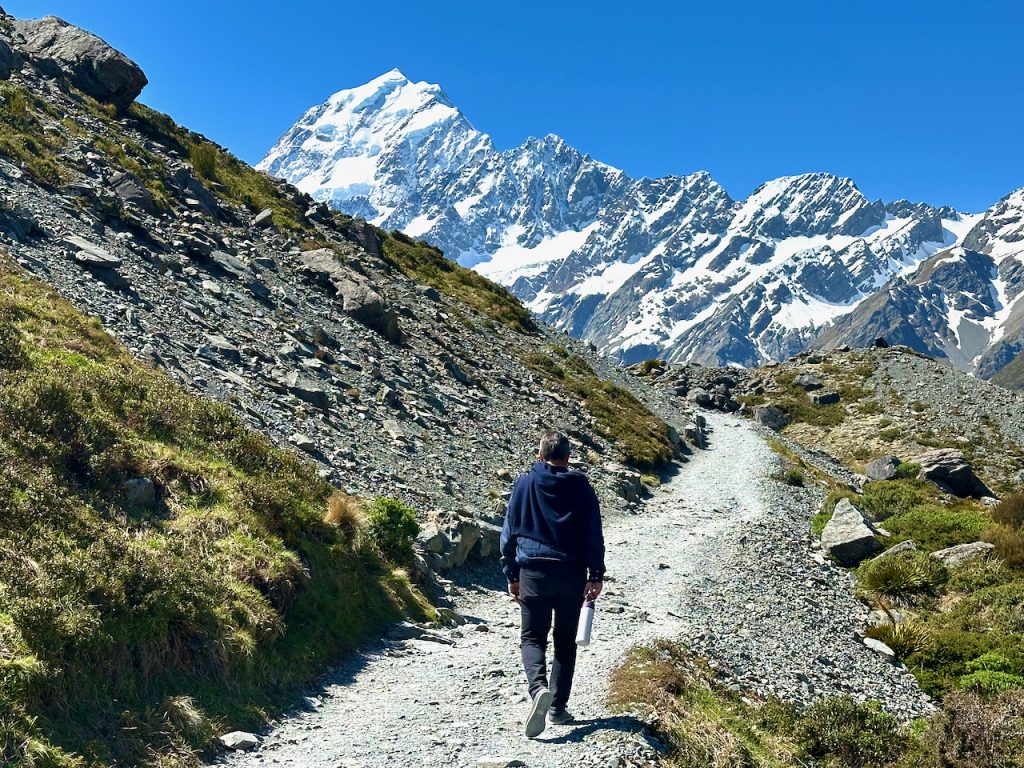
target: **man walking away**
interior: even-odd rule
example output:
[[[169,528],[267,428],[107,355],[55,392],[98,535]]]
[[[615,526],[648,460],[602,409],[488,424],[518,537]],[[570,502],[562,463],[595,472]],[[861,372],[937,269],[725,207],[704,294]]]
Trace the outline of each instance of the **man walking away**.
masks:
[[[604,574],[604,545],[599,506],[594,490],[584,473],[569,469],[570,442],[561,432],[547,432],[541,439],[538,460],[527,473],[516,479],[506,513],[500,544],[502,566],[508,582],[508,591],[521,606],[521,648],[523,665],[528,679],[531,706],[524,733],[532,739],[544,731],[547,717],[554,724],[565,724],[572,719],[566,708],[570,694],[576,658],[575,632],[583,600],[595,600],[601,591]],[[547,643],[553,620],[554,656],[549,687],[546,661]]]

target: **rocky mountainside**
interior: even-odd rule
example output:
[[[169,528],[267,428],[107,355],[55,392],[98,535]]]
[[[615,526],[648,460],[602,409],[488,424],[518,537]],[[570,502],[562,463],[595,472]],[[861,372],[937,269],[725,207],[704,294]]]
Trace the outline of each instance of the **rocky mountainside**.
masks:
[[[720,365],[754,365],[784,358],[807,347],[831,321],[847,315],[891,280],[912,272],[928,258],[961,242],[979,218],[919,203],[868,201],[851,180],[821,173],[779,178],[761,186],[745,200],[736,201],[706,173],[656,179],[634,179],[577,151],[553,134],[502,152],[467,120],[438,86],[411,82],[396,70],[358,88],[340,91],[309,111],[273,147],[259,166],[338,209],[437,243],[450,256],[511,288],[540,317],[627,363],[656,356]]]
[[[1024,276],[1024,188],[1009,195],[983,214],[958,246],[940,251],[923,262],[912,274],[895,278],[852,312],[840,318],[812,344],[815,348],[843,345],[864,346],[878,336],[945,360],[957,367],[989,379],[1024,350]]]
[[[91,35],[52,19],[28,22],[6,20],[0,42],[17,59],[0,88],[5,136],[0,146],[0,247],[98,321],[128,348],[198,393],[231,404],[249,424],[316,460],[329,480],[361,495],[397,495],[451,533],[469,524],[471,537],[490,536],[507,480],[529,462],[538,431],[548,424],[567,428],[585,450],[580,454],[611,506],[626,506],[620,491],[635,501],[639,475],[623,469],[621,459],[643,469],[658,469],[681,448],[686,415],[677,411],[678,430],[668,428],[637,400],[599,377],[628,381],[574,340],[535,325],[514,297],[468,270],[452,266],[434,249],[331,211],[285,182],[273,182],[194,133],[130,100],[146,81],[135,65]],[[550,361],[548,355],[573,363],[572,375]],[[448,565],[446,543],[434,565]]]

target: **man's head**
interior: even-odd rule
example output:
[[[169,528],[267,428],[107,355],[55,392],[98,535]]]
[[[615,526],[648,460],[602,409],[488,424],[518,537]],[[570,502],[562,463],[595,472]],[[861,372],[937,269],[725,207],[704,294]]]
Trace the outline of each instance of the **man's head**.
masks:
[[[570,453],[570,443],[568,437],[563,433],[556,431],[548,431],[541,438],[539,447],[538,458],[550,464],[567,467]]]

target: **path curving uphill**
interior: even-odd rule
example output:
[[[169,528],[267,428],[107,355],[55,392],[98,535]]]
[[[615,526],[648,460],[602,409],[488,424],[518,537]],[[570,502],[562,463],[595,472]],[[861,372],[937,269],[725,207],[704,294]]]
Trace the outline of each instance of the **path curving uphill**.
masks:
[[[681,638],[709,654],[747,685],[803,702],[835,693],[882,699],[890,710],[907,716],[930,706],[910,675],[861,645],[854,631],[864,609],[853,599],[848,574],[816,559],[805,531],[819,500],[814,492],[790,488],[772,480],[779,460],[751,424],[732,417],[712,416],[713,448],[699,453],[649,502],[643,515],[606,519],[609,582],[599,604],[593,646],[581,651],[570,707],[578,719],[572,726],[551,727],[536,741],[521,736],[527,701],[518,655],[518,615],[494,569],[465,574],[455,591],[457,610],[471,619],[467,625],[424,639],[384,642],[355,655],[339,668],[305,710],[288,715],[269,732],[258,751],[229,755],[223,762],[237,768],[272,765],[311,768],[502,765],[515,759],[532,768],[564,766],[650,765],[655,753],[642,723],[629,715],[612,716],[605,705],[608,677],[628,648],[656,637]]]

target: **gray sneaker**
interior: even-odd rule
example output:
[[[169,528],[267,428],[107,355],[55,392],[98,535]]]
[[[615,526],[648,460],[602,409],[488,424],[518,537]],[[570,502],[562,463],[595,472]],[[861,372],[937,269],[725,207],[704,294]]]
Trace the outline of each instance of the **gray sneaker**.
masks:
[[[545,729],[546,725],[546,716],[551,703],[551,695],[548,689],[544,688],[537,692],[533,698],[530,713],[526,721],[525,728],[525,735],[529,738],[535,738],[541,734]]]
[[[564,725],[572,723],[574,718],[570,712],[566,709],[559,709],[551,708],[548,712],[548,721],[554,725]]]

